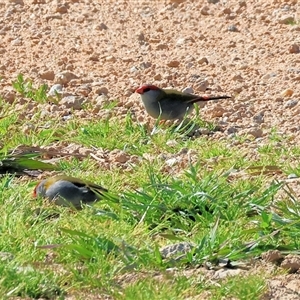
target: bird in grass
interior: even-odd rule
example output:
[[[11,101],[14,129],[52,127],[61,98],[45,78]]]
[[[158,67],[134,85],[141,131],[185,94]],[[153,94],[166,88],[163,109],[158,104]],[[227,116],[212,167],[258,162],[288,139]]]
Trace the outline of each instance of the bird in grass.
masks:
[[[136,93],[140,94],[141,99],[148,114],[155,119],[168,120],[183,119],[185,115],[189,114],[193,109],[194,103],[201,102],[205,102],[213,100],[225,99],[232,98],[229,96],[200,96],[187,93],[183,93],[179,91],[172,89],[162,89],[156,86],[147,84],[136,89]]]
[[[57,205],[64,206],[69,206],[74,207],[77,209],[81,209],[83,204],[91,204],[100,200],[108,190],[94,183],[77,178],[64,175],[59,175],[40,181],[35,187],[33,193],[34,197],[41,197],[46,198],[53,202]]]

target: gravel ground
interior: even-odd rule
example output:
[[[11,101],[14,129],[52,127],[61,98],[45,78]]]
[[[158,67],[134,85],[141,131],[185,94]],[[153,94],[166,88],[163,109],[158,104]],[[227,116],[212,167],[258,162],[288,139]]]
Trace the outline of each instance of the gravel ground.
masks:
[[[62,84],[62,101],[56,109],[50,109],[55,115],[70,108],[80,109],[82,103],[91,103],[94,107],[93,113],[103,114],[101,107],[110,100],[119,99],[118,112],[121,117],[131,107],[140,122],[149,118],[144,112],[138,95],[131,92],[142,83],[151,83],[163,87],[173,87],[180,90],[190,86],[196,93],[233,95],[234,99],[210,103],[201,111],[203,118],[220,124],[226,129],[224,134],[247,133],[257,138],[266,137],[275,126],[282,134],[298,136],[299,127],[300,67],[300,5],[295,1],[179,1],[147,1],[82,1],[12,0],[0,4],[1,14],[0,27],[1,43],[0,50],[1,93],[7,101],[12,101],[14,94],[11,90],[11,82],[20,73],[34,81],[37,86],[45,82],[51,87],[55,84]],[[41,108],[35,106],[27,108],[33,113]],[[45,104],[45,111],[50,110]]]
[[[57,104],[30,104],[21,100],[15,107],[23,111],[23,117],[28,119],[39,110],[58,116],[67,115],[72,107],[78,116],[100,118],[107,113],[102,109],[108,101],[118,99],[116,114],[123,118],[130,108],[139,122],[147,122],[151,120],[143,109],[138,95],[132,93],[141,83],[150,83],[163,87],[173,87],[179,90],[189,87],[197,94],[232,95],[233,99],[208,104],[200,111],[203,119],[219,124],[224,130],[211,138],[220,139],[229,138],[233,134],[249,134],[251,141],[240,146],[250,150],[267,140],[272,130],[276,128],[280,134],[289,137],[287,144],[299,145],[300,115],[300,4],[295,0],[220,0],[170,0],[152,1],[124,0],[116,1],[100,0],[96,1],[84,0],[55,1],[43,0],[0,0],[0,76],[0,95],[10,103],[16,98],[11,83],[22,72],[25,78],[31,78],[36,86],[46,83],[61,93],[62,100]],[[299,299],[300,277],[295,274],[276,278],[270,284],[269,299],[283,299],[283,286],[290,285],[284,299]],[[88,112],[80,108],[88,102],[94,108]]]

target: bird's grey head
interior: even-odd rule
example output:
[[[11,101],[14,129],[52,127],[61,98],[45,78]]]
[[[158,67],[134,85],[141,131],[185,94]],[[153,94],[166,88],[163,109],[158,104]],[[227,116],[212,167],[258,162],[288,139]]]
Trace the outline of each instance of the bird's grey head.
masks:
[[[34,190],[34,197],[36,197],[40,195],[41,196],[45,196],[46,192],[45,183],[44,185],[45,181],[46,180],[43,180],[39,182],[36,186]]]
[[[162,95],[162,90],[159,88],[153,85],[145,84],[147,85],[143,85],[137,89],[136,88],[136,93],[140,94],[141,96],[142,102],[143,100],[144,105],[157,102],[159,100],[161,93]]]

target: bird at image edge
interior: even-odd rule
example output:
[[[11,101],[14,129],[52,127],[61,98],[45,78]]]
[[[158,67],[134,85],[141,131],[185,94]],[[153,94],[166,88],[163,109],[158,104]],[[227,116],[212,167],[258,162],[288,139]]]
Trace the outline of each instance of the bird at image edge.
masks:
[[[37,184],[35,188],[33,193],[34,197],[41,197],[46,198],[53,202],[57,205],[66,206],[72,206],[80,210],[82,204],[90,204],[98,201],[104,196],[102,192],[108,192],[108,190],[94,183],[77,178],[64,175],[58,175],[41,181]]]
[[[140,94],[141,99],[148,114],[154,118],[164,120],[168,120],[183,119],[185,115],[189,114],[193,109],[194,103],[201,102],[205,102],[213,100],[225,99],[232,98],[229,96],[200,96],[192,94],[187,93],[183,93],[179,91],[171,89],[162,89],[156,86],[147,84],[136,89],[136,93]]]

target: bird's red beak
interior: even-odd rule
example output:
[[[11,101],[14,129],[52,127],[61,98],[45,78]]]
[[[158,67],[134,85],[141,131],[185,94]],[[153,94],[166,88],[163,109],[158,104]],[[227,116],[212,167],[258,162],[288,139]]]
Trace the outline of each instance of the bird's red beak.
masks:
[[[37,187],[39,186],[40,182],[38,182],[38,183],[35,187],[33,193],[33,197],[35,197],[36,199],[37,195]]]
[[[140,87],[136,89],[135,92],[141,94],[143,94],[144,90],[143,92],[143,87]]]

